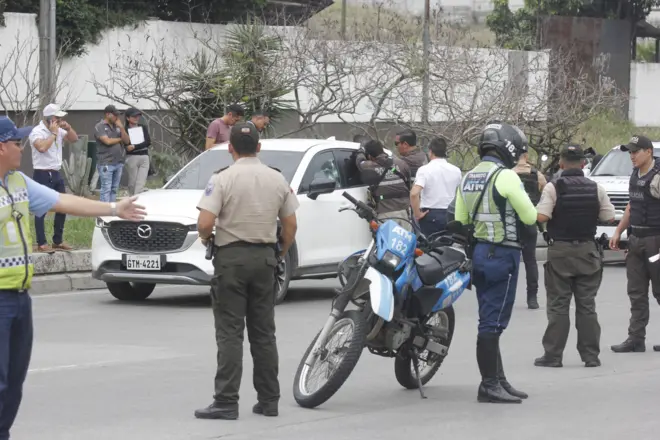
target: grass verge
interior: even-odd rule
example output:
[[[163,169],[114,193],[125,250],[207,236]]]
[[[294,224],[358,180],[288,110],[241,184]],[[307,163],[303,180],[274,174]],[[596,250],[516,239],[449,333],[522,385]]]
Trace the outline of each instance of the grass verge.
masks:
[[[93,230],[95,226],[95,218],[89,218],[67,217],[64,227],[64,242],[76,249],[90,249],[91,245]],[[48,244],[52,245],[53,230],[54,222],[54,214],[50,213],[45,216],[45,233]],[[33,246],[37,246],[34,222],[34,216],[30,217],[30,227]]]

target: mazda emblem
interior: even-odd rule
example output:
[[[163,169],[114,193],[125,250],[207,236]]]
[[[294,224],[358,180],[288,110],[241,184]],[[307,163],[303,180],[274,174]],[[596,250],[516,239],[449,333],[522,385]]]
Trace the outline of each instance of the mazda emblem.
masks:
[[[137,228],[137,236],[143,239],[147,239],[151,236],[152,232],[152,228],[148,225],[144,224],[143,225],[139,225]]]

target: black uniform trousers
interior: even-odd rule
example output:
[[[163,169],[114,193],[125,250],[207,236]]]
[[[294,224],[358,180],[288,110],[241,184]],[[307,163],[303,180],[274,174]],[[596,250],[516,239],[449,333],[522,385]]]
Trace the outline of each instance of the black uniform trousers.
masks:
[[[536,255],[538,232],[538,228],[536,224],[532,225],[525,225],[520,237],[522,252],[522,258],[525,268],[527,292],[527,298],[536,297],[538,291],[538,278],[539,276]]]
[[[646,327],[649,321],[649,282],[656,301],[660,302],[660,261],[652,263],[648,259],[660,252],[660,235],[641,237],[630,235],[628,246],[628,252],[626,256],[627,290],[631,305],[631,314],[628,333],[630,338],[638,340],[645,340],[646,334]]]
[[[277,261],[274,247],[243,243],[218,248],[214,261],[215,274],[212,283],[212,306],[215,324],[217,348],[217,372],[215,378],[215,392],[214,399],[217,405],[231,408],[237,406],[242,375],[244,330],[247,323],[247,331],[253,363],[253,383],[259,403],[277,403],[280,397],[280,390],[278,378],[278,352],[276,343],[274,314],[275,300],[275,273]]]
[[[542,340],[546,357],[561,361],[570,329],[570,319],[569,314],[571,299],[575,297],[575,325],[578,333],[577,348],[583,362],[598,360],[601,330],[597,317],[595,299],[602,280],[603,262],[602,254],[594,241],[574,242],[564,242],[556,241],[548,247],[547,260],[544,264],[545,284],[547,296],[547,309],[548,325]]]

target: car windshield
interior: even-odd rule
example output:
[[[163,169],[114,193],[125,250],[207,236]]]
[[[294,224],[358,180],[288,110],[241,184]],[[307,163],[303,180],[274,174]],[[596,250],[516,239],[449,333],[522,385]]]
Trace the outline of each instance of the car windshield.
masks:
[[[201,190],[205,188],[210,178],[214,172],[222,168],[228,167],[234,163],[233,158],[227,150],[212,150],[200,155],[187,164],[163,189],[176,189]],[[280,170],[286,180],[290,183],[301,160],[304,154],[303,152],[266,150],[259,152],[258,157],[262,163]]]
[[[629,153],[622,151],[619,149],[615,149],[606,154],[603,158],[597,165],[590,175],[591,176],[629,176],[632,174],[633,168]],[[659,157],[660,155],[660,148],[654,148],[654,156]]]

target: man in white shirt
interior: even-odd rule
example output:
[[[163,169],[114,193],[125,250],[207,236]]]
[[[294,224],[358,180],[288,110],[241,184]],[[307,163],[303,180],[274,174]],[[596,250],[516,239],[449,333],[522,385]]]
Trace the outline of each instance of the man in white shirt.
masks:
[[[445,229],[447,222],[447,209],[454,197],[462,178],[461,170],[447,161],[447,145],[445,140],[441,138],[434,138],[429,145],[430,162],[420,167],[417,172],[414,184],[411,190],[410,197],[413,214],[425,236]]]
[[[32,131],[29,136],[31,148],[34,173],[33,178],[37,182],[61,193],[66,192],[64,179],[60,171],[62,166],[62,149],[64,140],[72,143],[78,141],[78,136],[74,129],[63,118],[68,114],[55,104],[48,104],[43,111],[43,119]],[[54,224],[53,245],[51,249],[47,242],[44,224],[45,216],[35,217],[35,225],[37,244],[36,251],[45,252],[56,250],[72,250],[70,246],[63,241],[63,233],[66,216],[59,213],[55,215]]]

